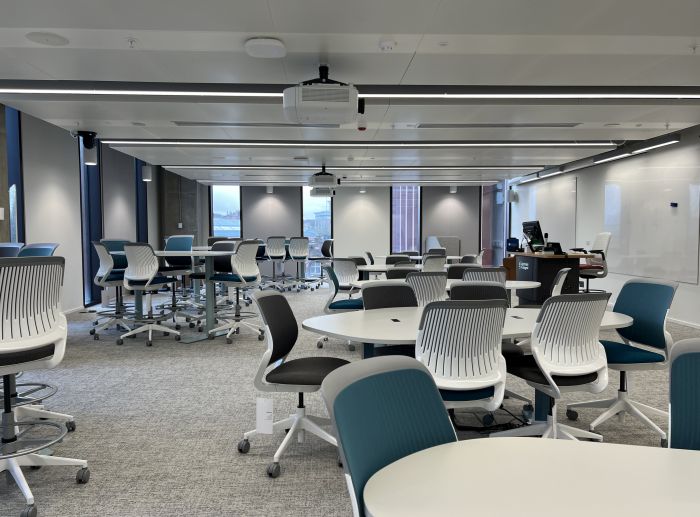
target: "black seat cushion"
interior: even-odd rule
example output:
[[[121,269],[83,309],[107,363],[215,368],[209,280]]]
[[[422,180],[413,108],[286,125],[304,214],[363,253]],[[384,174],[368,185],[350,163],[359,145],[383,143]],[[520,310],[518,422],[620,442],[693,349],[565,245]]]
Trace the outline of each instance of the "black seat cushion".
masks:
[[[508,373],[537,384],[548,385],[548,381],[541,371],[536,362],[534,356],[515,353],[503,353],[506,360]],[[574,386],[588,384],[596,381],[597,377],[596,373],[568,376],[555,375],[551,377],[558,386]]]
[[[331,372],[349,362],[343,359],[330,357],[309,357],[288,361],[269,372],[266,376],[267,381],[274,384],[299,385],[320,386],[325,377]]]
[[[4,353],[0,353],[0,366],[7,366],[11,365],[31,362],[51,357],[54,353],[55,347],[53,343],[29,350]]]

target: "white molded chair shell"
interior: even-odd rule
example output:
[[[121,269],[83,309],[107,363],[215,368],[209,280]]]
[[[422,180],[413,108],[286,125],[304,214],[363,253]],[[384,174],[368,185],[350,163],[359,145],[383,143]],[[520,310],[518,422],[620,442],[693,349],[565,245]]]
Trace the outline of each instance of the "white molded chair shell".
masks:
[[[286,237],[282,236],[272,236],[267,238],[266,245],[266,250],[267,256],[271,259],[276,259],[278,260],[286,258]]]
[[[306,237],[292,237],[289,241],[289,253],[293,260],[305,260],[308,258],[309,250],[309,239]]]
[[[359,275],[356,263],[352,259],[346,258],[333,258],[333,268],[336,274],[340,287],[348,287],[352,282],[357,281]]]
[[[414,290],[420,306],[424,306],[431,302],[445,300],[446,296],[447,272],[411,272],[406,276],[406,281]]]
[[[482,267],[478,268],[472,267],[464,270],[462,280],[469,282],[497,282],[505,286],[507,273],[505,268],[501,267]]]
[[[149,287],[149,284],[157,274],[159,266],[158,259],[150,245],[145,243],[129,243],[124,246],[125,255],[127,259],[128,265],[124,273],[124,287],[130,290]],[[132,285],[131,282],[145,282],[145,285]],[[150,286],[152,290],[160,286]]]
[[[242,284],[255,284],[260,282],[260,273],[256,258],[258,248],[259,244],[257,240],[245,240],[237,246],[236,253],[231,256],[232,272],[240,277]],[[254,276],[256,280],[245,280]]]
[[[430,255],[426,255],[423,260],[423,266],[422,270],[425,272],[443,272],[446,261],[446,256]]]
[[[0,355],[28,352],[38,348],[53,344],[54,348],[52,353],[39,359],[14,362],[0,366],[0,376],[15,374],[20,371],[52,368],[60,363],[64,355],[67,336],[67,321],[61,309],[61,292],[65,262],[64,257],[29,257],[25,258],[0,258]]]

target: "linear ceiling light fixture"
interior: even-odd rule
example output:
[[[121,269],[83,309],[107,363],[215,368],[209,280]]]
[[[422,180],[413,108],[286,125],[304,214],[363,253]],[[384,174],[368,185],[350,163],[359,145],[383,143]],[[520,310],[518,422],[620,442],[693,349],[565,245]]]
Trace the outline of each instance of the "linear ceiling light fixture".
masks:
[[[302,141],[244,140],[171,140],[143,139],[103,139],[103,143],[114,146],[123,147],[137,146],[142,147],[207,147],[230,148],[243,147],[266,148],[382,148],[386,149],[399,148],[547,148],[555,147],[562,148],[570,148],[585,147],[589,148],[604,147],[616,147],[612,141],[519,141],[515,140],[493,141]]]
[[[659,148],[678,143],[680,142],[680,137],[676,136],[669,140],[664,142],[649,145],[633,151],[631,154],[638,154],[646,152],[655,149]]]
[[[622,154],[618,154],[610,156],[599,158],[594,160],[593,163],[596,164],[600,164],[632,156],[632,153],[620,153]]]
[[[446,171],[481,170],[521,170],[525,171],[530,170],[539,170],[544,167],[540,165],[532,165],[528,166],[520,165],[515,165],[511,166],[505,165],[496,165],[473,166],[468,166],[326,166],[326,170],[341,171]],[[318,169],[321,166],[309,165],[295,165],[291,166],[287,165],[163,165],[162,167],[169,169],[182,170],[268,170],[272,171],[281,170],[304,171]]]
[[[359,98],[369,99],[404,100],[655,100],[700,100],[700,92],[695,88],[684,89],[641,87],[639,89],[595,87],[576,89],[576,87],[547,88],[531,87],[510,87],[506,88],[490,86],[469,87],[459,92],[459,87],[447,86],[440,92],[441,86],[430,86],[428,91],[405,92],[397,91],[382,91],[386,88],[369,85],[359,87]],[[3,87],[0,81],[0,94],[15,95],[64,95],[87,96],[180,97],[239,98],[266,98],[283,99],[283,89],[290,85],[237,85],[241,90],[210,89],[212,85],[203,84],[199,85],[202,89],[168,89],[166,85],[159,83],[151,89],[141,83],[131,88],[113,83],[101,87],[95,83],[75,82],[66,84],[62,87],[54,85],[40,86],[41,81],[27,81],[19,85],[15,82]],[[413,89],[426,89],[426,87],[414,86]],[[404,91],[410,87],[403,87]]]

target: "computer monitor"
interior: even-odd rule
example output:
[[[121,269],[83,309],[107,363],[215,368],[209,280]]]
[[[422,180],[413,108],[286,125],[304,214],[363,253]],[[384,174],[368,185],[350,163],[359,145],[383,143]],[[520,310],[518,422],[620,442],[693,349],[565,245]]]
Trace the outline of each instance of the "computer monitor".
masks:
[[[535,249],[539,249],[543,247],[545,243],[545,241],[539,221],[527,221],[522,223],[523,232],[528,242],[531,251],[535,251]]]

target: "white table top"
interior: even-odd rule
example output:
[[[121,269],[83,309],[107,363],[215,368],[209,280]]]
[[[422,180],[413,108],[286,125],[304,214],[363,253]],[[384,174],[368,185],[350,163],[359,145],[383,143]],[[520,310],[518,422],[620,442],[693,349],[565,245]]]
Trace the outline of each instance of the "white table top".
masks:
[[[370,478],[364,489],[364,503],[367,517],[402,517],[468,515],[488,515],[499,517],[518,515],[545,517],[584,517],[613,515],[617,517],[648,517],[692,515],[700,515],[700,493],[697,489],[697,474],[700,470],[700,452],[615,444],[524,438],[481,438],[442,445],[412,454],[381,469]]]
[[[193,257],[222,256],[232,255],[236,253],[235,251],[208,251],[204,250],[198,251],[194,249],[191,251],[176,251],[154,250],[154,254],[159,257],[185,257],[189,256]],[[113,251],[109,254],[122,256],[126,253],[123,251]]]
[[[378,264],[372,265],[363,265],[357,266],[358,271],[372,272],[379,273],[385,273],[389,269],[394,268],[394,265]],[[416,264],[414,267],[418,270],[422,269],[422,264]],[[409,265],[405,267],[410,267]]]
[[[393,345],[406,344],[415,344],[423,308],[419,307],[388,308],[387,309],[363,310],[318,316],[307,319],[302,322],[302,328],[316,333],[344,340],[367,343]],[[529,337],[534,329],[539,309],[533,308],[508,308],[503,331],[503,339]],[[604,314],[601,325],[601,330],[626,327],[632,324],[632,318],[624,314],[609,311]]]
[[[525,289],[534,289],[540,287],[540,282],[532,281],[526,281],[508,280],[506,283],[506,289],[510,290]],[[377,283],[375,282],[390,281],[388,280],[359,280],[351,282],[351,287],[361,288],[368,283],[372,282]],[[447,284],[446,289],[449,291],[453,283],[463,281],[458,279],[447,279]]]

